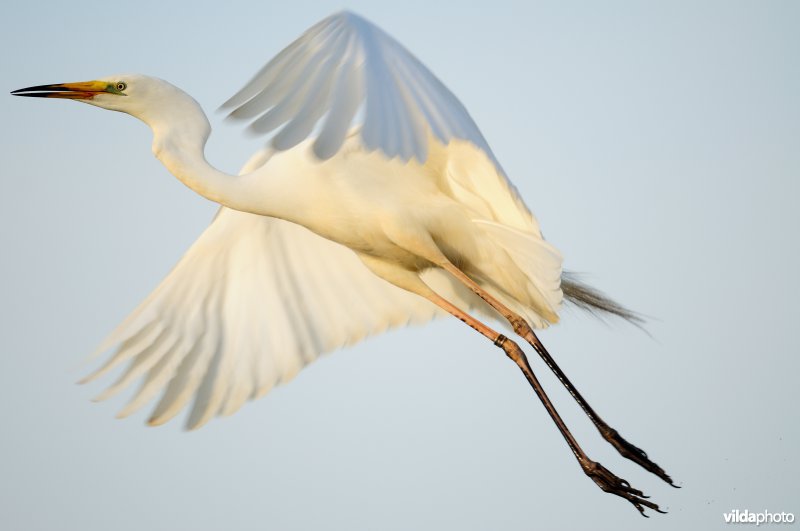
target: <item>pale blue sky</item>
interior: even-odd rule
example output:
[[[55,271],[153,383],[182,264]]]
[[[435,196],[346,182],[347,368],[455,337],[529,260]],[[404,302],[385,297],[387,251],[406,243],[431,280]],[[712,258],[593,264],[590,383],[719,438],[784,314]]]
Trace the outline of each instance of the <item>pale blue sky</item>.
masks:
[[[475,2],[461,6],[440,2],[112,2],[5,2],[0,20],[3,90],[44,83],[91,79],[119,72],[140,72],[165,78],[191,93],[209,111],[215,130],[207,150],[211,162],[233,173],[258,146],[212,112],[274,54],[317,20],[346,6],[386,29],[430,67],[462,100],[570,269],[588,273],[586,279],[651,319],[648,336],[624,323],[603,324],[572,310],[542,338],[595,409],[685,486],[676,491],[613,453],[540,363],[533,365],[588,453],[671,510],[644,522],[629,504],[601,492],[583,474],[518,370],[488,343],[458,322],[444,321],[375,338],[312,365],[290,384],[195,433],[181,432],[180,423],[146,429],[143,413],[123,422],[112,419],[125,398],[96,406],[88,401],[101,387],[77,387],[77,362],[152,289],[211,219],[215,206],[182,187],[151,155],[147,127],[128,117],[69,102],[0,97],[4,200],[0,223],[3,354],[0,358],[0,456],[0,529],[46,530],[379,529],[391,530],[712,529],[724,527],[722,513],[735,509],[799,512],[798,339],[800,150],[800,4],[793,2]]]

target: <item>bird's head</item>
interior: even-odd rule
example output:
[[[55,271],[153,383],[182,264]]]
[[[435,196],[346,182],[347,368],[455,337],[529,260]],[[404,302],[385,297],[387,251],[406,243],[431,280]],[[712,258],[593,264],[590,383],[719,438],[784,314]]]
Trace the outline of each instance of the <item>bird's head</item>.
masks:
[[[70,99],[107,109],[126,113],[136,117],[151,125],[158,119],[162,120],[178,113],[184,112],[187,106],[200,107],[195,101],[184,92],[164,80],[139,74],[122,74],[90,81],[33,86],[13,91],[12,95],[29,97]]]
[[[33,86],[13,91],[12,95],[43,98],[70,99],[103,108],[129,114],[145,122],[156,132],[172,131],[176,127],[189,131],[202,140],[207,138],[209,129],[208,122],[200,106],[192,97],[173,85],[161,79],[140,74],[122,74],[90,81]]]
[[[138,108],[142,106],[143,101],[150,99],[151,89],[155,84],[149,81],[154,79],[139,75],[119,75],[90,81],[33,86],[13,91],[12,94],[17,96],[47,98],[70,99],[113,110],[135,114]]]

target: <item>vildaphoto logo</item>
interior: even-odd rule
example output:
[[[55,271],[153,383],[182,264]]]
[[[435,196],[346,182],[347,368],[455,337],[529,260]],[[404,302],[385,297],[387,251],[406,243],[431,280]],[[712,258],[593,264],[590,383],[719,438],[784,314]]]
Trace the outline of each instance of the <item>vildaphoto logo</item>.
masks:
[[[794,513],[780,512],[771,513],[765,510],[761,512],[752,512],[748,510],[740,510],[736,509],[722,515],[726,524],[734,523],[745,524],[754,524],[757,526],[763,524],[772,524],[793,523],[795,519]]]

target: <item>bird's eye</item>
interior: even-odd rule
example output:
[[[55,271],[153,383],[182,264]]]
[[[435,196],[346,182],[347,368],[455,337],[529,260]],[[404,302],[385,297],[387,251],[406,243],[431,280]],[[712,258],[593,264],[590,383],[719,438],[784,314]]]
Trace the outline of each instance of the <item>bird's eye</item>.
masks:
[[[124,91],[127,87],[126,83],[122,82],[117,82],[116,87],[117,90],[120,91]]]

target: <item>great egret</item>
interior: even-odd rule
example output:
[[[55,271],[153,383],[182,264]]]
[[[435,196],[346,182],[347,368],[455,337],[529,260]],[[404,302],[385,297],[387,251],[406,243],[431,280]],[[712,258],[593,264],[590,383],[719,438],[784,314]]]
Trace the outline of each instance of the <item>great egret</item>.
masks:
[[[555,422],[585,473],[603,490],[627,499],[644,515],[644,507],[659,511],[644,495],[585,454],[551,404],[518,344],[467,313],[471,311],[505,322],[537,351],[604,436],[620,453],[671,484],[671,478],[641,450],[626,441],[594,412],[553,360],[532,329],[557,322],[563,298],[585,308],[632,318],[629,312],[592,289],[562,274],[561,254],[543,238],[538,223],[516,191],[465,108],[435,76],[395,40],[362,17],[344,11],[319,22],[281,52],[224,105],[235,119],[254,120],[250,127],[259,134],[276,131],[267,147],[254,155],[237,177],[218,171],[206,162],[203,150],[211,128],[197,101],[166,81],[137,74],[118,75],[94,81],[36,86],[14,91],[14,95],[71,99],[130,114],[153,129],[153,152],[172,173],[192,190],[222,205],[214,221],[161,284],[102,344],[99,353],[116,346],[116,353],[85,381],[97,378],[125,361],[130,362],[120,378],[99,397],[108,398],[142,376],[143,384],[119,416],[127,416],[164,389],[149,422],[155,426],[171,419],[195,396],[187,427],[198,428],[216,414],[233,414],[247,399],[261,396],[322,354],[390,328],[450,313],[481,333],[518,365]]]

